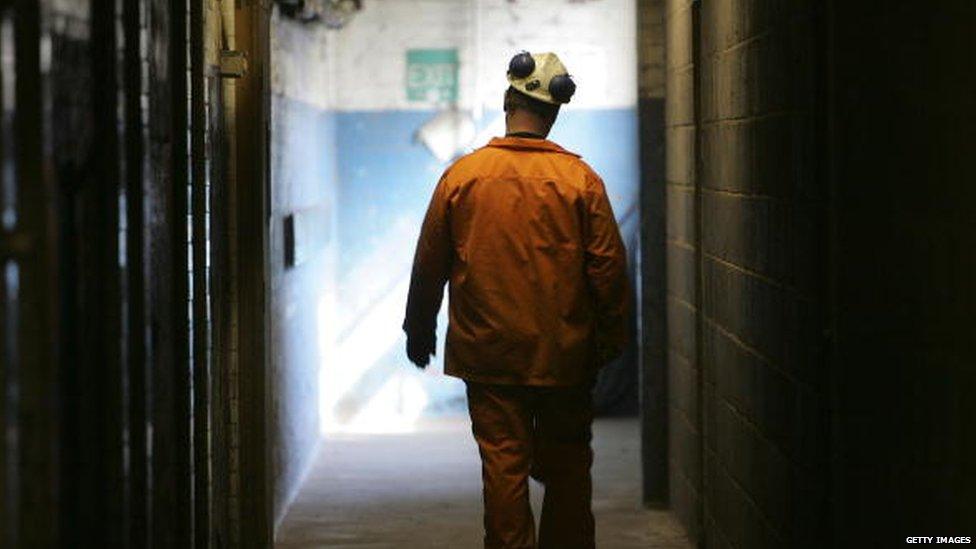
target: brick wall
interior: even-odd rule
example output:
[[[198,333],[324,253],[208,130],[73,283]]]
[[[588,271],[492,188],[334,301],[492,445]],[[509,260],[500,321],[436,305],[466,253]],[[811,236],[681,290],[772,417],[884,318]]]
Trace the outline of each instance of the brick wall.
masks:
[[[668,310],[672,504],[681,520],[709,546],[766,547],[817,543],[826,533],[826,370],[823,340],[825,193],[817,186],[820,95],[817,86],[817,28],[810,2],[771,3],[747,1],[694,4],[671,2],[668,24]]]
[[[816,81],[814,2],[784,2],[706,3],[701,10],[701,112],[700,233],[702,295],[701,360],[703,370],[705,525],[707,539],[739,546],[754,547],[815,542],[825,534],[823,519],[826,434],[824,349],[819,337],[823,327],[822,224],[824,208],[822,187],[817,186],[816,130],[819,103]]]
[[[702,480],[701,475],[701,422],[699,410],[699,363],[697,355],[697,325],[700,305],[697,290],[696,262],[698,241],[696,221],[695,127],[693,36],[692,32],[693,6],[689,0],[668,0],[666,8],[666,88],[665,133],[667,145],[665,176],[666,226],[666,318],[668,334],[667,353],[669,484],[671,507],[693,537],[699,537]]]
[[[972,536],[976,496],[971,394],[976,384],[973,373],[973,243],[971,134],[974,114],[973,77],[964,60],[972,48],[973,3],[948,2],[931,11],[895,5],[834,8],[810,1],[776,2],[751,1],[693,3],[671,0],[667,10],[667,273],[670,493],[672,507],[691,533],[709,547],[892,546],[914,535]]]
[[[665,0],[637,0],[637,28],[638,50],[637,54],[638,70],[638,94],[640,98],[663,98],[665,90]]]

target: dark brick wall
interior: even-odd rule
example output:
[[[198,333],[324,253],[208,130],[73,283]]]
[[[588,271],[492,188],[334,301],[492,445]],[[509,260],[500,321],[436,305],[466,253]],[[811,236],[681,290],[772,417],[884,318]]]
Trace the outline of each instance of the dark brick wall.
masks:
[[[697,3],[673,0],[667,4],[667,275],[670,486],[671,506],[692,535],[708,547],[892,546],[916,535],[972,536],[976,527],[973,426],[974,299],[976,224],[971,156],[974,113],[973,74],[966,62],[972,50],[976,5],[950,1],[931,11],[894,4],[738,1]]]
[[[696,191],[695,142],[696,138],[694,88],[695,70],[692,26],[694,5],[689,0],[668,0],[666,8],[666,78],[665,137],[667,145],[665,174],[666,234],[665,250],[667,287],[665,304],[668,335],[667,356],[669,479],[669,496],[672,509],[694,538],[699,535],[702,490],[700,397],[697,324],[700,305],[697,289],[697,272],[698,242],[696,216]]]
[[[818,184],[818,122],[821,108],[817,51],[819,28],[811,1],[777,2],[705,2],[701,9],[700,167],[699,178],[700,207],[701,347],[699,356],[703,373],[705,540],[711,544],[750,547],[821,545],[826,535],[826,381],[823,343],[825,266],[823,259],[825,196]]]
[[[819,28],[811,2],[671,2],[668,25],[668,286],[671,418],[672,506],[689,531],[709,546],[755,547],[817,545],[826,535],[826,367],[823,340],[826,269],[823,259],[825,194],[816,184],[821,164],[817,155],[821,97],[817,87]]]

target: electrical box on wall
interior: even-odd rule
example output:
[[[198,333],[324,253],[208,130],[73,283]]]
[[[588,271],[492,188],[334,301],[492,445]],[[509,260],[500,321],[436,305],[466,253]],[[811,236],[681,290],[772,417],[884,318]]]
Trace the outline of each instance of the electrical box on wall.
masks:
[[[299,266],[317,255],[318,251],[327,244],[330,236],[329,225],[329,214],[326,207],[315,207],[296,211],[284,216],[282,223],[283,250],[284,268],[291,268]]]
[[[224,78],[231,78],[233,79],[242,78],[246,75],[248,66],[246,52],[231,50],[225,50],[220,52],[220,76]]]
[[[285,217],[283,221],[284,256],[284,263],[286,268],[294,267],[296,263],[295,231],[294,214],[290,214]]]

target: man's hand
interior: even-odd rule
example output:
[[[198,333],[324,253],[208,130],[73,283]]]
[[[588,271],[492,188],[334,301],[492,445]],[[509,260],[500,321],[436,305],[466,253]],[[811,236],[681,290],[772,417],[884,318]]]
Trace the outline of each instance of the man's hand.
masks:
[[[407,339],[406,351],[409,360],[419,368],[424,369],[429,363],[429,356],[436,354],[436,336],[433,332],[426,335],[412,334],[408,334]]]

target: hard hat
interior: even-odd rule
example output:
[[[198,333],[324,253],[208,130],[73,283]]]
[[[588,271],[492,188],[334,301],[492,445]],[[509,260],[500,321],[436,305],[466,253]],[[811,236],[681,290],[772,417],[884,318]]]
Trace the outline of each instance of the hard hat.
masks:
[[[556,54],[550,52],[534,54],[524,51],[511,58],[507,74],[510,85],[518,91],[538,100],[552,104],[561,104],[569,102],[577,87]]]

